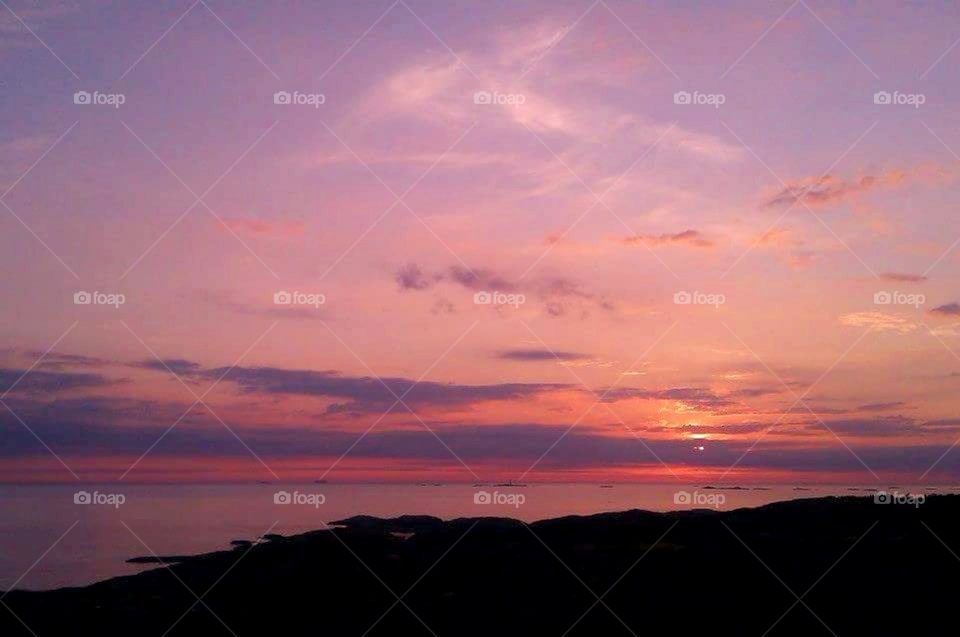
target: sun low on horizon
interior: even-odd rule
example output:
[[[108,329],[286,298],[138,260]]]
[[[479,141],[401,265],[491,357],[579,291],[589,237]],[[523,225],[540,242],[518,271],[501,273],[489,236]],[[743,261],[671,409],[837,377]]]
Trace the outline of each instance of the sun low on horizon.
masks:
[[[960,163],[957,6],[913,3],[763,3],[502,2],[160,3],[40,3],[23,0],[0,3],[0,98],[5,116],[0,141],[0,483],[168,482],[695,483],[741,484],[942,485],[960,478],[960,226],[957,222]]]

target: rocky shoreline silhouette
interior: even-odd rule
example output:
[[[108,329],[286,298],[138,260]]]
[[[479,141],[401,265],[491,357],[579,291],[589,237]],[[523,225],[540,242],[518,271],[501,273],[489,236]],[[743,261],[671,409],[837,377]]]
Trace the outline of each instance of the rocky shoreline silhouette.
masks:
[[[169,565],[83,587],[41,592],[12,591],[3,596],[0,620],[3,635],[421,635],[646,635],[650,634],[767,635],[940,635],[955,629],[954,607],[960,587],[960,496],[928,495],[920,505],[855,496],[803,499],[732,511],[699,510],[659,513],[638,510],[551,519],[528,524],[507,518],[441,519],[422,515],[385,519],[362,516],[331,522],[332,529],[234,544],[232,549],[195,556],[172,556]]]

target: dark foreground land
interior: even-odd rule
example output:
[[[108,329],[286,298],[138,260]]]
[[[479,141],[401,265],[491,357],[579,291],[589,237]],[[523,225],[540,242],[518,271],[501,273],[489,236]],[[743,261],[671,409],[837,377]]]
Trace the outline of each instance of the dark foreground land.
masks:
[[[769,635],[906,636],[957,634],[960,578],[960,504],[960,496],[929,496],[922,505],[875,504],[872,498],[832,498],[801,500],[723,513],[708,511],[661,513],[634,511],[548,520],[527,525],[510,519],[460,519],[447,522],[424,516],[387,520],[359,517],[339,522],[341,528],[270,540],[186,559],[173,565],[80,588],[41,592],[10,591],[0,606],[0,635],[323,635],[524,635]]]

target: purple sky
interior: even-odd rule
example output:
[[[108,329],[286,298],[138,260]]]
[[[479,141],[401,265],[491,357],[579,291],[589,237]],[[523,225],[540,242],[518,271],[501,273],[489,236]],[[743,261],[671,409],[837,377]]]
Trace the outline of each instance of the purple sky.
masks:
[[[274,478],[653,480],[689,477],[717,480],[851,482],[954,480],[958,475],[960,318],[957,205],[960,139],[957,7],[928,3],[704,2],[263,3],[38,3],[22,0],[0,9],[0,266],[0,481],[270,479]]]

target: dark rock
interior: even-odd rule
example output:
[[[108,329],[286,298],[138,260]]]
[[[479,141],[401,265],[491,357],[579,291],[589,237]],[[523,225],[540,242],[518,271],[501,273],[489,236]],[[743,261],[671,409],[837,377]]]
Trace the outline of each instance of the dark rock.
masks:
[[[708,510],[658,513],[639,510],[560,518],[531,523],[495,518],[443,520],[427,516],[403,516],[390,521],[361,515],[337,522],[341,527],[255,543],[245,551],[229,550],[179,559],[176,564],[83,587],[43,592],[9,591],[0,610],[0,635],[41,635],[163,635],[176,624],[168,636],[229,634],[276,635],[349,634],[370,634],[488,636],[671,634],[805,636],[824,634],[910,637],[949,634],[955,624],[955,601],[960,594],[960,565],[944,545],[960,552],[960,496],[928,495],[922,505],[875,504],[873,497],[854,496],[802,499],[725,512]],[[205,595],[199,605],[190,590]]]

